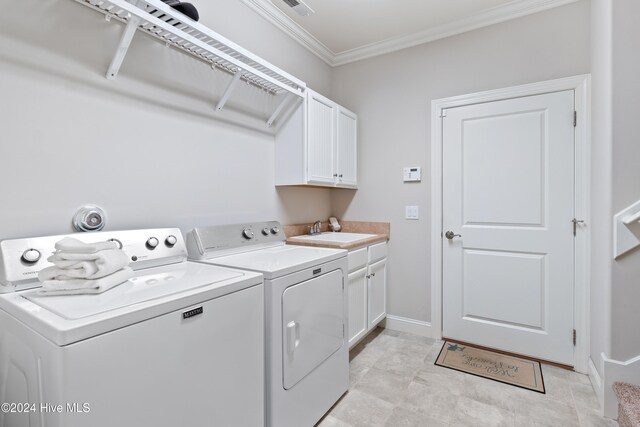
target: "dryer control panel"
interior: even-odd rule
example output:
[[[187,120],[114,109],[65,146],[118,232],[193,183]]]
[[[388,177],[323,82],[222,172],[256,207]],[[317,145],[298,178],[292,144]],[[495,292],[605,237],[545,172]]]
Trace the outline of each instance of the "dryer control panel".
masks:
[[[189,258],[199,260],[242,252],[249,250],[281,245],[285,243],[286,237],[278,220],[269,222],[245,223],[195,228],[188,233],[186,240]]]

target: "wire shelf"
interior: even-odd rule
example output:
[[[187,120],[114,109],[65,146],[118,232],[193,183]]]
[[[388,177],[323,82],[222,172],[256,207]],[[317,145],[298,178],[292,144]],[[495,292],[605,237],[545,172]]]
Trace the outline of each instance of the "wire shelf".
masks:
[[[173,47],[209,64],[214,68],[239,76],[233,80],[241,80],[258,87],[273,95],[288,93],[303,97],[306,84],[201,24],[192,20],[159,0],[74,0],[104,14],[107,20],[115,19],[127,25],[120,44],[106,78],[114,79],[126,54],[130,42],[137,29],[142,31]]]

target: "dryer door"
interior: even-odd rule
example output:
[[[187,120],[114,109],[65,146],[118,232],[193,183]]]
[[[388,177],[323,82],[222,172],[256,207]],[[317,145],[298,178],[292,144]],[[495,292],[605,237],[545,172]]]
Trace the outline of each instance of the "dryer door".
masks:
[[[344,300],[343,275],[341,269],[333,271],[287,288],[282,295],[283,333],[283,388],[289,389],[296,385],[302,379],[339,349],[344,343]]]

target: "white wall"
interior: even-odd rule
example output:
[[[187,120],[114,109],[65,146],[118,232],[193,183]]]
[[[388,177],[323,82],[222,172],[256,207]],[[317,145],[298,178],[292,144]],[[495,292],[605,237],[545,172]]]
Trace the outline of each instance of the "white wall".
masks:
[[[393,315],[423,321],[430,321],[429,258],[429,239],[438,237],[429,235],[429,189],[430,103],[433,99],[580,74],[588,73],[590,68],[589,35],[590,4],[586,1],[576,3],[420,46],[339,67],[335,70],[332,98],[359,114],[359,188],[357,192],[335,191],[332,197],[334,214],[343,219],[391,221],[389,272],[388,312]],[[402,170],[403,166],[423,166],[423,179],[422,183],[402,184]],[[419,205],[420,221],[404,221],[404,205]]]
[[[0,118],[2,133],[0,145],[1,194],[0,239],[25,236],[72,232],[70,221],[75,210],[84,203],[99,203],[109,214],[107,229],[171,226],[189,227],[218,223],[277,219],[285,223],[310,221],[330,215],[330,191],[314,189],[275,189],[274,184],[274,136],[220,121],[212,110],[229,77],[206,66],[145,36],[137,35],[118,78],[112,82],[103,78],[118,41],[122,26],[116,22],[106,23],[102,15],[70,0],[0,0],[1,9],[13,12],[0,14]],[[236,0],[198,2],[202,22],[241,44],[311,85],[326,91],[330,87],[331,69]],[[242,84],[236,95],[250,103],[253,114],[266,120],[274,103],[267,94]],[[247,118],[247,123],[261,124],[260,120]]]
[[[592,0],[591,23],[592,122],[591,149],[591,215],[589,227],[591,236],[590,331],[590,354],[599,375],[603,377],[603,365],[602,354],[611,355],[611,271],[612,265],[611,188],[612,165],[611,92],[611,0]]]
[[[640,53],[638,46],[640,35],[640,3],[636,0],[614,0],[612,4],[612,47],[612,83],[613,96],[612,101],[613,154],[612,185],[612,208],[615,213],[640,200],[640,140],[640,121],[637,116],[640,109]],[[640,323],[640,311],[638,307],[640,300],[640,249],[620,258],[613,263],[612,286],[612,351],[611,358],[624,361],[640,355],[640,335],[636,328]]]

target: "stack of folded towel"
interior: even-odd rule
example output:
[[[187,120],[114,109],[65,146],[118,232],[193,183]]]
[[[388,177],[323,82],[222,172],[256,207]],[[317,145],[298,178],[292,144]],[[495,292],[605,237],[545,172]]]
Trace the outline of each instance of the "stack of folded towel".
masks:
[[[133,276],[133,271],[129,266],[129,259],[123,250],[119,250],[116,242],[110,241],[87,244],[76,239],[67,237],[55,244],[56,250],[47,260],[55,265],[42,269],[37,276],[42,283],[39,293],[45,295],[99,294],[125,282]]]

